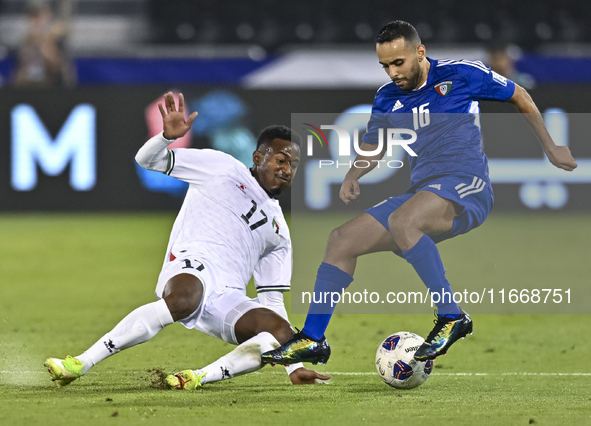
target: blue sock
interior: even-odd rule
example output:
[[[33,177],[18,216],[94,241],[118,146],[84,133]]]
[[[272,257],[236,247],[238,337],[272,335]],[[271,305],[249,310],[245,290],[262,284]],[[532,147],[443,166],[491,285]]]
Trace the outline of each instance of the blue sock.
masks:
[[[318,271],[311,303],[302,332],[313,339],[317,340],[321,339],[324,335],[336,306],[330,294],[325,294],[326,292],[333,293],[341,293],[341,291],[349,286],[353,279],[349,274],[332,265],[323,262],[319,267]]]
[[[436,293],[440,296],[434,295],[434,300],[440,299],[436,305],[438,309],[438,316],[444,316],[452,318],[457,318],[461,313],[459,306],[453,301],[453,292],[450,285],[445,276],[445,271],[437,247],[431,238],[424,234],[419,241],[411,249],[402,252],[402,256],[412,265],[417,273],[432,295]]]

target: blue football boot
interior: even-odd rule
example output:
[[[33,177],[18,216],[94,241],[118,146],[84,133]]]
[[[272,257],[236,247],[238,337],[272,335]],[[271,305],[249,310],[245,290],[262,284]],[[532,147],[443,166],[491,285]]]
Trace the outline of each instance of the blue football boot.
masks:
[[[329,344],[325,337],[318,341],[312,339],[301,332],[297,332],[284,344],[276,349],[263,353],[261,357],[264,363],[287,365],[302,362],[309,362],[313,364],[326,364],[330,356],[331,352]]]
[[[438,317],[434,320],[435,326],[423,344],[419,348],[414,355],[414,359],[418,361],[425,361],[430,359],[434,359],[438,356],[446,354],[447,351],[458,339],[463,338],[468,334],[472,334],[473,328],[473,324],[471,318],[465,311],[461,310],[461,315],[457,318],[453,319],[445,317]]]

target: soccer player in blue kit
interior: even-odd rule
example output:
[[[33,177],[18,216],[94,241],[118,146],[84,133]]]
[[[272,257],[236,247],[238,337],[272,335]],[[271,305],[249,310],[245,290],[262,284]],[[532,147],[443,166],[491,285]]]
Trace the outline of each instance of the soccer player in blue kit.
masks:
[[[481,136],[474,114],[479,112],[478,100],[492,100],[512,103],[527,121],[539,140],[550,163],[569,172],[578,166],[567,147],[554,145],[535,103],[524,89],[477,61],[457,60],[437,60],[426,57],[426,50],[413,26],[403,21],[394,21],[382,28],[377,37],[377,57],[391,81],[379,88],[374,101],[371,118],[361,147],[362,151],[376,151],[380,130],[390,127],[413,129],[417,134],[416,142],[406,145],[416,156],[409,156],[411,170],[410,187],[406,194],[389,198],[331,232],[323,261],[318,270],[314,293],[340,292],[352,282],[357,256],[382,251],[393,251],[411,264],[432,295],[436,294],[437,316],[435,326],[415,355],[415,360],[424,361],[445,354],[454,342],[472,332],[472,319],[454,301],[436,243],[467,232],[483,223],[492,208],[493,194],[488,174],[487,158],[481,149]],[[262,355],[263,362],[283,364],[299,362],[326,363],[330,355],[330,348],[324,335],[334,309],[329,298],[320,303],[312,301],[303,329],[280,347]],[[359,196],[359,178],[370,171],[384,155],[387,144],[383,144],[382,152],[358,156],[356,161],[369,161],[372,166],[365,168],[352,167],[346,176],[340,190],[340,198],[347,204]]]

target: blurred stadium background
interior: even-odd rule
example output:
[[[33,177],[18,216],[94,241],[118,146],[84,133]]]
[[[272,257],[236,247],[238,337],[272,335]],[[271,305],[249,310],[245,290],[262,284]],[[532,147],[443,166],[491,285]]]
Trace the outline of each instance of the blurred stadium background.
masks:
[[[490,159],[522,159],[539,162],[526,177],[507,171],[507,164],[490,165],[497,196],[496,209],[590,209],[587,194],[591,171],[585,159],[591,155],[586,139],[585,120],[574,115],[588,112],[591,89],[591,31],[586,23],[591,16],[591,5],[584,2],[521,1],[517,2],[452,0],[401,2],[374,0],[360,2],[314,1],[282,2],[266,1],[118,0],[0,0],[0,81],[2,85],[0,128],[4,154],[0,159],[2,210],[134,210],[177,209],[185,186],[154,174],[135,169],[133,154],[148,136],[159,131],[160,120],[155,101],[167,90],[184,91],[190,109],[201,113],[191,135],[176,143],[180,146],[210,147],[227,151],[248,164],[257,131],[270,123],[290,124],[290,113],[340,113],[353,107],[371,104],[376,89],[388,80],[376,62],[373,40],[378,29],[389,20],[402,19],[415,24],[432,57],[462,58],[492,63],[491,49],[501,49],[510,66],[505,73],[528,87],[543,113],[551,109],[564,113],[554,120],[554,135],[560,144],[569,144],[581,166],[568,180],[544,175],[544,159],[534,139],[508,137],[485,147]],[[16,75],[27,54],[22,45],[34,26],[33,11],[47,8],[53,12],[52,21],[61,25],[61,37],[55,42],[66,71],[49,85],[33,79],[43,64],[31,67],[29,84],[17,84]],[[293,193],[294,207],[317,209],[306,194]],[[512,112],[510,105],[484,103],[483,112]],[[395,187],[403,191],[407,181],[397,176]],[[306,173],[300,172],[298,185],[305,189]],[[291,196],[281,200],[289,208]]]
[[[451,282],[460,287],[571,289],[584,310],[562,304],[560,312],[588,313],[590,299],[588,250],[590,227],[591,146],[588,142],[591,89],[591,2],[534,0],[296,1],[248,0],[0,0],[0,209],[0,360],[0,424],[101,424],[119,415],[130,424],[167,421],[227,424],[239,418],[246,424],[293,424],[295,411],[326,424],[379,424],[397,418],[465,424],[582,424],[591,419],[588,386],[589,366],[581,361],[589,353],[588,316],[576,315],[474,315],[477,331],[436,364],[431,381],[412,393],[391,392],[374,373],[374,348],[390,333],[406,329],[425,336],[432,326],[427,315],[337,315],[328,331],[333,353],[330,364],[318,370],[334,372],[331,387],[292,388],[284,374],[270,368],[187,396],[153,390],[142,372],[159,368],[170,371],[201,366],[228,352],[232,346],[174,325],[149,342],[104,361],[78,383],[57,392],[42,367],[45,356],[76,355],[135,307],[155,300],[152,293],[172,223],[186,187],[173,179],[137,168],[133,157],[146,138],[162,130],[156,103],[167,90],[183,91],[190,110],[200,111],[191,133],[176,142],[177,146],[223,149],[249,165],[258,130],[272,123],[291,125],[293,113],[328,113],[337,121],[345,111],[365,111],[387,77],[376,61],[373,38],[381,25],[398,18],[415,24],[432,58],[472,59],[491,64],[491,49],[501,50],[511,77],[528,87],[557,143],[569,145],[580,166],[573,174],[551,169],[534,137],[510,105],[483,102],[483,134],[496,196],[495,207],[485,227],[444,244],[441,252]],[[315,147],[314,158],[305,156],[292,190],[279,201],[292,211],[295,269],[291,299],[312,285],[329,231],[357,213],[338,211],[337,183],[310,173],[312,161],[333,155],[326,147]],[[353,292],[374,283],[423,289],[413,269],[387,252],[360,260]],[[44,65],[32,60],[40,54],[26,42],[53,37],[61,60],[60,73],[48,82],[43,79]],[[380,175],[381,190],[365,191],[357,210],[373,205],[377,197],[406,190],[408,169]],[[496,312],[525,313],[521,306],[506,305]],[[26,74],[19,74],[23,58],[31,60]],[[291,315],[293,325],[302,326],[304,315]],[[521,122],[517,134],[507,123]]]

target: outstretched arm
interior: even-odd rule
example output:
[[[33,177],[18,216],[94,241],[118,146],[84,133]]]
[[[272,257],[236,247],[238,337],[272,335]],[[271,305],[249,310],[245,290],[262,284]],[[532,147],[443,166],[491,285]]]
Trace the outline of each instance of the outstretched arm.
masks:
[[[187,120],[185,120],[184,109],[184,96],[179,92],[179,104],[177,112],[174,98],[172,92],[167,92],[164,97],[166,112],[161,103],[158,104],[163,120],[163,133],[153,137],[144,144],[137,153],[135,158],[137,163],[142,167],[149,170],[163,172],[167,171],[169,158],[167,148],[176,139],[185,135],[190,128],[198,113],[194,111]]]
[[[568,147],[564,146],[556,146],[546,128],[540,112],[530,96],[525,89],[516,84],[514,95],[507,101],[513,104],[524,117],[536,135],[551,163],[557,167],[568,171],[572,171],[577,167],[577,163],[572,156]]]
[[[198,113],[194,111],[187,120],[185,120],[184,107],[184,96],[179,92],[179,102],[178,111],[177,111],[174,98],[172,92],[167,92],[164,97],[166,112],[161,103],[158,104],[159,109],[163,118],[163,133],[165,138],[169,140],[180,138],[186,134],[189,130]]]
[[[332,377],[328,375],[322,375],[315,371],[306,369],[305,367],[301,367],[293,371],[289,376],[291,381],[293,385],[304,384],[320,384],[322,383],[316,380],[328,380]]]

